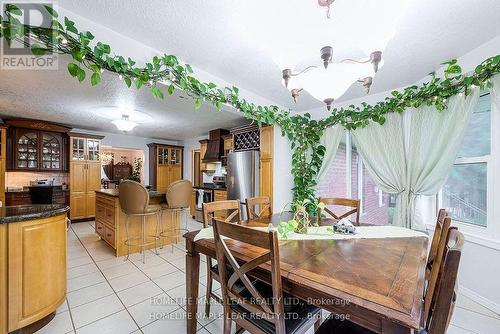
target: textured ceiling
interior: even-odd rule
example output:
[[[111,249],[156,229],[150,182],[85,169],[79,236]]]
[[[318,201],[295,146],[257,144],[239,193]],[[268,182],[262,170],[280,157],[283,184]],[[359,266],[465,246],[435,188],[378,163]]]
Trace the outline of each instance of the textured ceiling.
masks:
[[[245,1],[223,0],[212,1],[160,0],[137,1],[129,0],[59,0],[59,5],[83,16],[159,50],[180,56],[183,60],[219,77],[282,105],[301,111],[323,105],[312,97],[302,96],[296,107],[291,101],[289,93],[280,83],[281,72],[259,40],[251,40],[247,31],[258,30],[257,26],[263,24],[273,26],[267,20],[275,23],[273,29],[281,29],[280,23],[287,20],[285,6],[294,6],[298,12],[316,6],[317,0],[252,0],[252,7],[261,7],[262,12],[271,11],[271,15],[254,14],[255,25],[249,25],[247,20],[242,20],[243,11],[247,9]],[[371,93],[381,92],[413,83],[439,67],[440,63],[454,57],[458,57],[500,34],[498,15],[500,11],[500,0],[470,0],[466,1],[446,0],[408,0],[407,6],[399,21],[395,35],[387,46],[384,55],[385,65],[376,76]],[[363,96],[364,91],[359,84],[354,84],[339,101]],[[336,0],[332,7],[332,21],[335,17],[335,7],[358,0]],[[393,18],[374,16],[372,24]],[[311,22],[292,21],[298,25],[304,24],[304,29],[310,29]],[[324,10],[318,7],[319,19],[324,19]]]
[[[0,117],[20,117],[38,119],[62,123],[74,127],[92,130],[120,133],[107,117],[100,116],[92,110],[109,106],[126,107],[132,105],[136,109],[149,115],[154,121],[140,124],[130,134],[146,137],[154,138],[180,140],[192,138],[206,134],[209,129],[221,127],[229,128],[247,123],[239,114],[227,111],[219,111],[205,104],[196,111],[193,106],[193,101],[189,98],[180,98],[178,94],[171,96],[166,95],[165,101],[159,101],[152,96],[148,89],[137,90],[128,88],[116,76],[105,73],[102,83],[97,87],[92,87],[89,82],[81,83],[70,77],[66,70],[66,61],[62,58],[59,65],[60,71],[1,71],[0,80]]]
[[[249,39],[247,32],[255,27],[242,21],[242,3],[232,0],[200,1],[172,0],[168,1],[156,0],[141,1],[135,0],[58,0],[59,6],[96,23],[162,52],[176,54],[183,60],[209,73],[276,103],[298,111],[308,110],[323,105],[305,93],[294,106],[288,92],[280,83],[281,72],[269,53],[258,40]],[[229,111],[217,112],[207,105],[195,111],[191,100],[167,96],[165,102],[155,100],[147,90],[129,90],[114,76],[106,75],[102,84],[95,88],[88,83],[80,84],[66,73],[67,59],[60,59],[60,71],[0,71],[0,115],[37,118],[95,130],[118,132],[110,121],[89,111],[98,108],[117,105],[129,105],[152,116],[156,121],[139,125],[132,133],[140,136],[182,140],[202,135],[212,128],[221,127],[229,128],[246,122],[240,116]],[[381,92],[413,83],[439,67],[441,62],[464,54],[500,34],[500,25],[497,17],[500,10],[500,0],[471,0],[467,1],[445,0],[408,0],[409,4],[401,18],[395,34],[384,52],[384,66],[376,75],[371,93]],[[262,11],[270,10],[278,19],[282,13],[273,1],[251,0],[261,6]],[[363,89],[355,82],[339,101],[365,96]],[[255,25],[262,23],[274,15],[255,16]],[[106,40],[107,35],[99,34],[100,40],[114,42],[112,38]],[[129,45],[131,52],[144,46]],[[356,0],[336,0],[332,8],[334,14],[335,3]],[[375,23],[388,18],[373,17]],[[281,4],[289,4],[284,0],[275,0]],[[317,0],[307,0],[315,5]],[[324,12],[318,7],[322,17]]]

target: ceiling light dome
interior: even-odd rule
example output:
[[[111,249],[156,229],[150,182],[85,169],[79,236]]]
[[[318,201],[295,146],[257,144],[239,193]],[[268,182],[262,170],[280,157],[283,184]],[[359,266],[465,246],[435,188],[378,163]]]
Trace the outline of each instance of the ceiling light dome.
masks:
[[[129,120],[129,116],[127,115],[122,115],[122,117],[121,119],[113,120],[112,123],[121,131],[128,132],[130,131],[138,125],[138,124]]]

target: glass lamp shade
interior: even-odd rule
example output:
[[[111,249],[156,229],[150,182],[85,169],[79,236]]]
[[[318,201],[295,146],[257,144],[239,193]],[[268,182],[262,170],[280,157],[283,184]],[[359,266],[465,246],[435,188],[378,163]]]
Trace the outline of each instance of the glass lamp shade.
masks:
[[[310,70],[300,75],[291,78],[288,87],[290,90],[294,88],[302,88],[311,94],[315,98],[321,101],[323,101],[328,98],[337,99],[345,93],[350,86],[360,78],[367,70],[368,66],[362,66],[358,64],[331,63],[326,70],[322,66]]]
[[[117,120],[113,120],[112,123],[121,131],[127,132],[130,131],[138,125],[138,124],[129,120],[128,121],[128,117],[124,117],[121,119]]]

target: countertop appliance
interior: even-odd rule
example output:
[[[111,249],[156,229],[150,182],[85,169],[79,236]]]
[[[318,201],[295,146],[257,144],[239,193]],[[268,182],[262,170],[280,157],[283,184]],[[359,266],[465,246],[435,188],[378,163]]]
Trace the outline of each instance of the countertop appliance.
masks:
[[[249,150],[247,151],[233,152],[228,154],[227,163],[227,172],[226,183],[228,194],[228,199],[234,199],[238,200],[244,205],[246,198],[258,196],[259,194],[259,151],[255,150]],[[242,210],[242,218],[246,220],[246,210]]]

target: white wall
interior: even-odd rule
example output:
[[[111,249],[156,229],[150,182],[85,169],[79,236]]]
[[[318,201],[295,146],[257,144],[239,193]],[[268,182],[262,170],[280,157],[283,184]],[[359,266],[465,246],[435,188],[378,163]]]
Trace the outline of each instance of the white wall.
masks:
[[[274,136],[273,177],[273,211],[278,214],[286,204],[290,203],[293,199],[293,194],[291,190],[294,186],[293,178],[291,173],[292,157],[292,152],[288,138],[281,136],[281,131],[279,126],[274,126]]]
[[[460,267],[459,280],[460,291],[468,297],[500,314],[500,289],[496,288],[498,284],[498,277],[500,277],[500,222],[497,217],[500,217],[500,192],[500,176],[494,180],[489,180],[489,191],[494,193],[495,198],[488,203],[490,209],[488,231],[481,231],[481,228],[472,228],[468,226],[458,226],[465,235],[466,241]],[[457,59],[464,73],[471,71],[485,59],[500,53],[500,35]],[[422,216],[425,221],[433,224],[435,220],[436,208],[436,201],[432,198],[428,198],[421,201],[416,214]],[[382,100],[390,95],[389,91],[335,104],[336,108],[352,105],[360,105],[362,101],[372,104]],[[324,107],[309,111],[314,118],[322,118],[329,115]],[[500,158],[499,145],[493,144],[492,149],[496,149],[495,156]],[[489,167],[493,168],[500,165],[500,161],[494,162]],[[496,134],[492,141],[500,141],[500,134]],[[426,77],[415,83],[420,84],[430,79]],[[492,123],[500,118],[492,115]],[[443,71],[444,67],[437,71],[438,75]],[[498,110],[491,110],[499,114]]]
[[[175,145],[179,145],[179,142],[175,141],[169,141],[135,136],[124,134],[116,134],[112,133],[100,132],[74,128],[72,131],[73,132],[93,134],[105,136],[102,141],[102,145],[106,146],[110,146],[120,148],[124,148],[139,149],[144,151],[144,180],[145,184],[149,184],[149,149],[146,145],[153,142],[159,143]]]
[[[199,141],[203,139],[208,139],[208,135],[205,135],[207,136],[203,136],[194,138],[188,140],[184,140],[181,145],[185,146],[184,147],[184,179],[191,180],[189,181],[193,182],[192,167],[193,169],[192,151],[200,148],[200,144]]]

